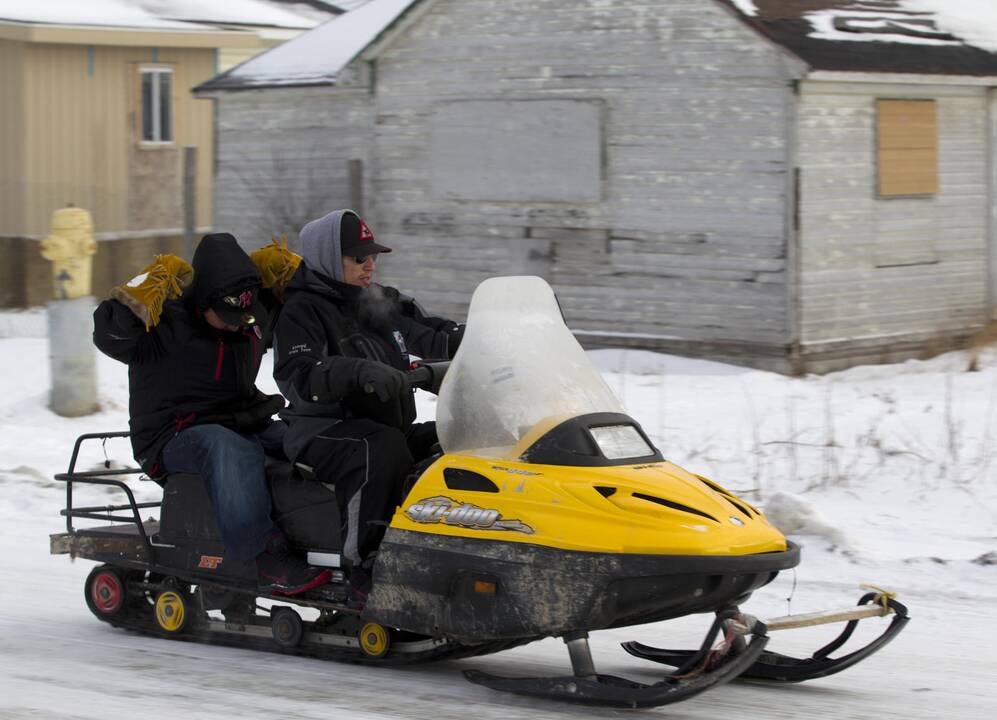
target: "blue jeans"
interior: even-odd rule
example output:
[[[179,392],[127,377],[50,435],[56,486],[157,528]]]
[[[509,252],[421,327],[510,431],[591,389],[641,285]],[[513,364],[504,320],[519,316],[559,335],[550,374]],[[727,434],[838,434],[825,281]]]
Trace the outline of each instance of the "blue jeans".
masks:
[[[275,529],[271,517],[271,500],[264,469],[264,449],[281,449],[286,425],[282,422],[274,422],[264,432],[254,435],[244,435],[217,424],[196,425],[184,429],[165,445],[162,455],[164,467],[168,473],[188,473],[201,475],[210,496],[226,554],[235,560],[252,560],[264,550],[265,535]]]

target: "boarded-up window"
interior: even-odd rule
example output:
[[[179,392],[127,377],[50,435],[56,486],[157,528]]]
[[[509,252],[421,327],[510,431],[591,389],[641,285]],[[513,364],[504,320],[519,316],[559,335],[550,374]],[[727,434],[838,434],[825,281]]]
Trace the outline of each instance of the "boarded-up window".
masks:
[[[931,195],[938,193],[938,132],[936,103],[932,100],[877,100],[878,140],[878,193],[880,197]]]

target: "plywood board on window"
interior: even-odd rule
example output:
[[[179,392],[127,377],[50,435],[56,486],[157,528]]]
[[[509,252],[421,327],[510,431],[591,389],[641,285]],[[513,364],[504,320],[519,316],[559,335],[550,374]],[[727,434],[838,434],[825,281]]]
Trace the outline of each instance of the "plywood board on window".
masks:
[[[937,194],[939,188],[937,107],[934,100],[877,100],[878,195],[882,197],[890,197]]]

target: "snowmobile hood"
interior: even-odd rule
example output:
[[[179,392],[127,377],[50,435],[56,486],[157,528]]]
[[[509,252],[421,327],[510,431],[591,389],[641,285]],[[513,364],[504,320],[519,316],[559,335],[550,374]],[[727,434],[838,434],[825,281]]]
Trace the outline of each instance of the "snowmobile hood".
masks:
[[[690,555],[742,555],[786,551],[788,542],[758,509],[712,482],[666,461],[611,467],[570,467],[446,454],[425,472],[393,517],[391,528],[448,536],[533,544],[567,550],[607,553]]]
[[[538,277],[492,278],[481,283],[472,297],[465,336],[443,382],[436,410],[440,440],[446,454],[421,477],[393,519],[392,527],[417,532],[523,543],[587,552],[692,555],[750,554],[786,551],[786,540],[755,508],[712,483],[665,461],[660,451],[623,408],[564,323],[557,300],[548,284]]]

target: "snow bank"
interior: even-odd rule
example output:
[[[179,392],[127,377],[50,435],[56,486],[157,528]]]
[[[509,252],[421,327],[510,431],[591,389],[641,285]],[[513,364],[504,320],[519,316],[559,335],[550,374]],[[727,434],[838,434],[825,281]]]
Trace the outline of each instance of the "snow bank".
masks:
[[[817,510],[812,503],[800,496],[790,493],[778,491],[767,498],[762,509],[769,521],[785,535],[803,535],[823,537],[830,541],[833,547],[847,552],[851,549],[844,533],[838,528],[830,524]]]
[[[47,337],[47,312],[45,308],[34,308],[23,311],[10,311],[0,313],[0,338],[42,338]]]

